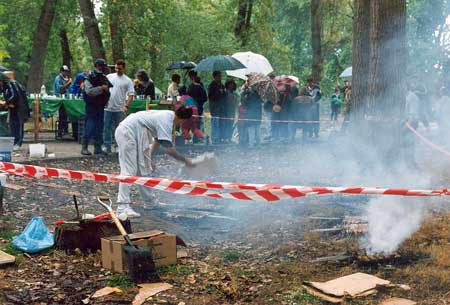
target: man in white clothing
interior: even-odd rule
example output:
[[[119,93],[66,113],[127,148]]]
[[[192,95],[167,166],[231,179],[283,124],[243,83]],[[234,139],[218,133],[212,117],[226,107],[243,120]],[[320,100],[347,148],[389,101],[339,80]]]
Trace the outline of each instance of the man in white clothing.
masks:
[[[110,90],[111,95],[104,113],[104,120],[103,139],[104,147],[103,149],[104,153],[111,153],[111,147],[114,140],[114,134],[117,127],[124,118],[133,99],[134,93],[134,86],[132,80],[124,74],[125,70],[125,62],[122,60],[118,60],[115,65],[115,69],[116,73],[108,74],[107,77],[113,86]]]
[[[162,146],[166,153],[178,160],[183,162],[188,166],[193,166],[191,159],[184,156],[177,152],[172,143],[172,134],[174,126],[179,126],[186,120],[191,118],[193,113],[191,108],[182,106],[175,111],[162,110],[141,111],[130,115],[120,123],[115,132],[115,137],[118,145],[120,169],[120,174],[128,176],[147,176],[156,169],[153,161],[154,153]],[[125,216],[130,217],[140,217],[140,214],[134,211],[130,205],[131,201],[130,196],[131,184],[120,183],[118,196],[117,200],[118,204],[117,213],[121,218]]]

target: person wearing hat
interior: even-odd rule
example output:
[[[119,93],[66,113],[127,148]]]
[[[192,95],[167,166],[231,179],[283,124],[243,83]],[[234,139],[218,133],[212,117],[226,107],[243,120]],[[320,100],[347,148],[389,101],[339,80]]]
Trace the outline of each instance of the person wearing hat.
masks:
[[[102,154],[103,133],[104,119],[104,108],[108,103],[110,96],[109,88],[113,86],[108,79],[105,74],[109,70],[105,60],[101,58],[95,60],[95,69],[88,75],[84,81],[84,86],[83,99],[85,103],[86,116],[82,142],[82,146],[81,155],[91,155],[91,153],[88,149],[89,140],[94,139],[94,154]]]
[[[60,68],[60,72],[55,78],[53,87],[54,95],[57,96],[62,96],[67,93],[72,81],[70,77],[70,68],[66,65],[62,65]],[[61,137],[68,133],[68,118],[65,110],[63,106],[59,107],[58,130],[58,137]]]

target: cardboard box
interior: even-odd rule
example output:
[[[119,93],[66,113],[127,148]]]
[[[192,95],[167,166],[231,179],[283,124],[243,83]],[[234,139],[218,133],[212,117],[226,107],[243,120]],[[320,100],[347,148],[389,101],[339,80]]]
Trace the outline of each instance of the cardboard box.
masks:
[[[177,258],[176,235],[157,230],[149,231],[130,234],[128,235],[135,245],[149,246],[152,250],[156,267],[176,264]],[[101,239],[102,259],[102,266],[107,269],[118,272],[126,272],[128,269],[125,255],[123,247],[126,243],[122,236],[117,236],[107,237]]]

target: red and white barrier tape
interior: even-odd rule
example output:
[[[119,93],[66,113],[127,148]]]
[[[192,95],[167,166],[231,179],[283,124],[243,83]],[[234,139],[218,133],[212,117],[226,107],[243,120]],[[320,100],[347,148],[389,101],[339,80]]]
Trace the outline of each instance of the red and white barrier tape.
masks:
[[[124,176],[113,174],[106,174],[100,173],[52,168],[6,162],[0,162],[0,171],[30,178],[57,178],[73,180],[83,180],[99,182],[127,183],[140,185],[171,193],[181,194],[193,196],[204,196],[214,198],[232,199],[239,200],[274,201],[296,198],[313,195],[334,194],[361,194],[411,196],[435,196],[450,195],[450,191],[446,189],[440,190],[425,190],[403,189],[368,187],[332,187],[298,186],[266,184],[256,184],[179,180],[174,179],[128,176]],[[240,191],[223,192],[231,190],[238,190]]]

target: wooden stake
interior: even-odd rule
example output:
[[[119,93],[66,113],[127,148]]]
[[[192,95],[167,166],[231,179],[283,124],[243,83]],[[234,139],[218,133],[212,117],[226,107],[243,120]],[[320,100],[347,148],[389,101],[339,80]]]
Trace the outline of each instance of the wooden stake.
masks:
[[[146,108],[146,111],[150,110],[149,109],[149,103],[150,105],[149,100],[150,97],[148,95],[146,98],[146,106],[145,104]]]

